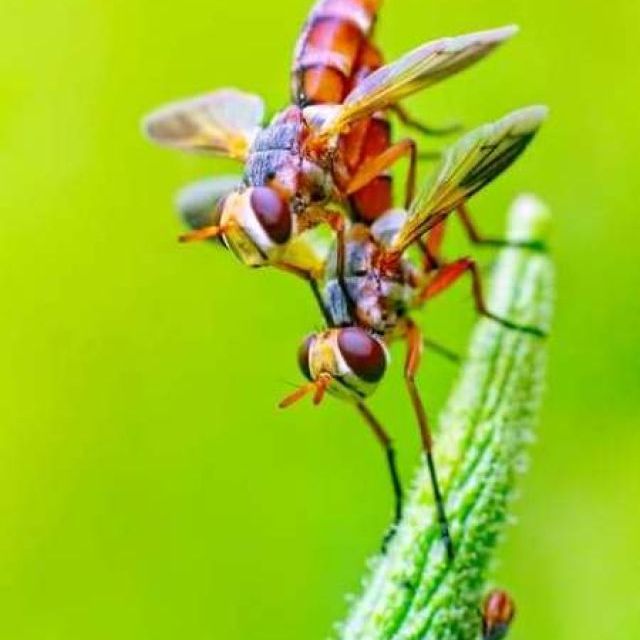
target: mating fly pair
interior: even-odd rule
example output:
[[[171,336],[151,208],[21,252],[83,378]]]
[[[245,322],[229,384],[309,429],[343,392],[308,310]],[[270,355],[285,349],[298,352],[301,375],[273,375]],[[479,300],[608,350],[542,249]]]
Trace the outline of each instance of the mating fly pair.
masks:
[[[386,170],[403,157],[410,159],[404,206],[413,200],[417,154],[415,141],[408,138],[392,144],[386,112],[395,112],[402,121],[425,132],[434,132],[414,121],[398,103],[402,99],[459,72],[486,56],[517,31],[512,27],[438,40],[422,46],[384,67],[382,55],[372,42],[372,33],[380,0],[320,0],[314,7],[296,47],[292,75],[293,104],[276,115],[268,126],[263,127],[265,107],[261,98],[229,88],[162,108],[146,118],[145,129],[150,138],[161,144],[185,150],[206,152],[243,161],[246,170],[237,187],[223,194],[219,207],[207,224],[183,236],[183,241],[219,237],[247,266],[273,265],[314,282],[321,266],[303,237],[304,232],[324,222],[337,234],[339,255],[344,256],[344,231],[348,221],[371,222],[392,207],[392,184]],[[229,186],[226,181],[206,184],[216,194]]]
[[[293,103],[263,128],[265,106],[260,98],[230,88],[165,107],[147,117],[144,130],[155,142],[178,149],[207,152],[241,161],[245,166],[244,177],[213,179],[188,190],[181,205],[193,229],[182,240],[218,238],[246,265],[255,267],[271,265],[296,274],[310,282],[329,329],[307,340],[301,352],[301,368],[311,382],[282,403],[288,405],[311,390],[318,403],[326,391],[353,402],[386,449],[396,496],[396,518],[400,517],[402,496],[391,441],[363,402],[378,384],[387,366],[387,344],[398,337],[407,340],[406,380],[420,429],[448,554],[454,556],[431,454],[431,438],[424,409],[414,382],[422,345],[421,332],[408,314],[468,272],[472,275],[477,309],[487,315],[475,264],[467,259],[443,265],[437,256],[446,217],[458,210],[466,227],[472,230],[464,202],[510,165],[532,138],[545,115],[544,108],[525,109],[467,136],[445,153],[438,170],[419,197],[415,197],[416,142],[409,138],[393,144],[386,116],[393,112],[406,124],[427,133],[434,132],[414,121],[399,104],[402,99],[466,68],[487,55],[516,32],[514,26],[427,43],[386,66],[371,37],[380,0],[318,0],[297,44],[292,76]],[[409,159],[404,211],[392,211],[392,184],[387,172],[402,156]],[[334,230],[332,257],[324,259],[309,240],[306,232],[324,222]],[[407,248],[416,243],[425,255],[419,267],[406,258]]]

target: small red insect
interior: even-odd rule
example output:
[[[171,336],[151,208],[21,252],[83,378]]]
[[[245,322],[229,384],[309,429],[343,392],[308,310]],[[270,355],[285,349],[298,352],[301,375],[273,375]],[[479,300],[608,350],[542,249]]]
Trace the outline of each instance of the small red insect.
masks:
[[[483,640],[501,640],[506,637],[515,614],[515,604],[513,600],[506,591],[497,589],[489,592],[484,600],[482,616],[482,636]]]

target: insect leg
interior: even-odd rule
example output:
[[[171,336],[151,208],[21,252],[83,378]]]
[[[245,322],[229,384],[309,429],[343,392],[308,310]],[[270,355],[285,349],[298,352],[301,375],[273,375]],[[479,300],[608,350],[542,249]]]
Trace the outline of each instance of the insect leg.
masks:
[[[391,109],[399,119],[402,124],[419,132],[425,135],[434,137],[451,135],[460,132],[463,127],[459,124],[454,124],[447,127],[440,127],[436,128],[425,125],[412,117],[405,108],[399,105],[394,105]]]
[[[446,359],[455,364],[459,364],[462,360],[461,356],[453,351],[447,347],[431,339],[424,337],[423,340],[423,346]]]
[[[336,211],[327,210],[320,208],[313,208],[313,210],[309,210],[308,215],[317,222],[323,222],[330,226],[336,235],[336,278],[346,302],[350,316],[355,313],[356,305],[348,289],[345,278],[346,247],[345,228],[345,223],[343,215]]]
[[[407,353],[405,364],[405,380],[417,419],[420,432],[423,451],[425,455],[429,472],[437,515],[440,526],[441,536],[446,548],[447,555],[450,561],[454,559],[454,549],[450,534],[433,456],[433,443],[426,412],[415,383],[415,376],[420,365],[423,343],[421,332],[417,325],[410,320],[406,320],[406,327]]]
[[[472,291],[476,310],[479,314],[491,319],[508,328],[520,331],[541,337],[546,335],[542,330],[536,327],[525,325],[520,325],[509,320],[496,315],[489,311],[485,302],[480,274],[476,262],[469,258],[463,258],[441,268],[423,289],[419,296],[419,300],[423,302],[434,297],[451,286],[467,273],[472,277]]]
[[[297,266],[284,262],[278,262],[276,266],[281,269],[289,273],[291,273],[307,281],[311,288],[314,297],[321,311],[327,327],[333,327],[335,324],[331,315],[325,304],[320,292],[317,280],[313,275],[313,274]]]
[[[403,493],[400,478],[397,467],[395,452],[391,438],[375,417],[364,403],[361,401],[356,404],[357,410],[367,423],[378,441],[383,448],[385,452],[393,489],[395,502],[394,515],[394,524],[398,524],[402,516],[403,504]]]
[[[405,208],[409,208],[414,196],[415,191],[417,156],[417,148],[414,140],[408,138],[393,145],[377,156],[366,159],[347,183],[346,194],[351,195],[365,186],[388,169],[400,159],[405,156],[409,157],[409,168],[406,186],[405,203]]]
[[[446,228],[446,218],[433,228],[424,236],[418,241],[418,245],[423,255],[423,270],[425,274],[440,268],[442,264],[441,252],[441,248]]]
[[[497,238],[489,238],[482,235],[477,229],[471,217],[468,209],[466,203],[462,203],[456,210],[457,214],[460,219],[469,239],[473,244],[499,248],[504,247],[527,248],[537,250],[544,250],[544,244],[539,242],[513,242],[508,240]]]

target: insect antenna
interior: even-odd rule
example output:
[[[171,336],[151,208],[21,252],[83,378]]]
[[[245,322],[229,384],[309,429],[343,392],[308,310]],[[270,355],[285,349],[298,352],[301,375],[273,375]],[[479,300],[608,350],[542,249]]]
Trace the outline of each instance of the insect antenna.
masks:
[[[287,408],[299,401],[309,394],[313,392],[313,401],[314,405],[318,405],[323,399],[332,380],[332,376],[327,373],[321,373],[317,380],[307,383],[299,387],[292,393],[283,399],[278,406],[283,409]]]
[[[288,408],[294,404],[299,401],[311,392],[316,390],[316,382],[311,382],[303,385],[299,387],[292,393],[284,398],[278,405],[279,408],[284,409]]]
[[[179,236],[179,242],[185,243],[204,240],[218,237],[224,233],[226,229],[221,226],[209,226],[184,233]]]

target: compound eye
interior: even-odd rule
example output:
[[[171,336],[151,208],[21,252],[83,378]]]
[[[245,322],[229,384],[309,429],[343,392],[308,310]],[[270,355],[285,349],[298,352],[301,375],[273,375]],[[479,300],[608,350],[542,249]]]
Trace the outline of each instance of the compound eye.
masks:
[[[381,342],[362,329],[353,327],[340,330],[338,337],[338,346],[344,359],[355,375],[367,382],[378,382],[384,375],[386,368],[386,354]]]
[[[292,229],[292,220],[291,213],[287,204],[275,190],[268,187],[258,187],[253,189],[250,198],[250,203],[253,211],[257,219],[270,239],[277,244],[284,244],[289,240]]]
[[[309,335],[300,346],[298,352],[298,364],[301,371],[306,378],[311,381],[312,377],[310,369],[309,359],[310,351],[312,344],[315,339],[315,335]]]

